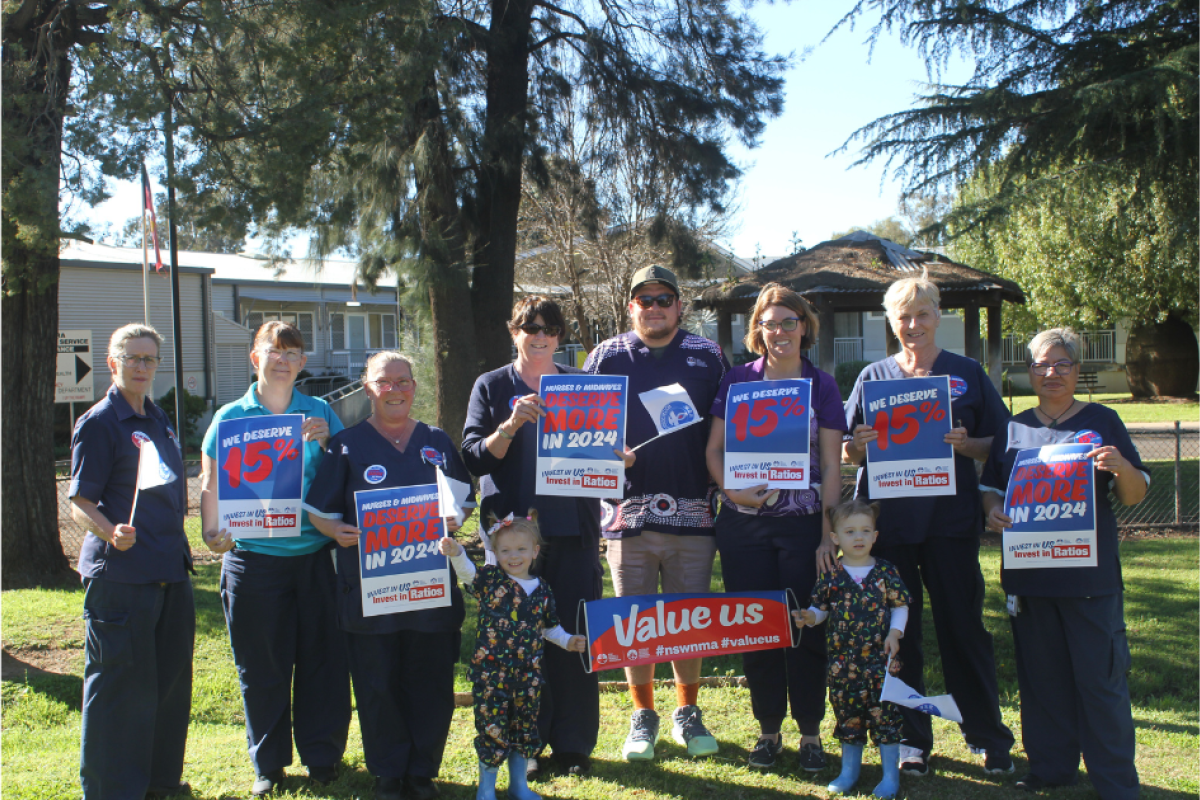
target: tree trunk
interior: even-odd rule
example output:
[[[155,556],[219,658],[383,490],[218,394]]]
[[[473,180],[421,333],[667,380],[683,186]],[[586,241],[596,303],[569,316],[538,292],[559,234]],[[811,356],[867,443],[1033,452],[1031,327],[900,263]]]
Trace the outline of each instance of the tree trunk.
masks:
[[[478,202],[481,246],[472,280],[472,307],[476,331],[479,338],[478,351],[486,371],[511,362],[511,343],[506,326],[513,304],[519,204],[521,199],[522,165],[527,133],[529,35],[533,8],[532,0],[493,0],[488,51],[485,124]]]
[[[1135,326],[1130,332],[1126,353],[1126,367],[1128,383],[1133,397],[1195,397],[1200,376],[1200,349],[1192,327],[1173,312],[1164,322]]]
[[[70,31],[58,3],[25,4],[5,20],[3,51],[3,86],[5,130],[3,165],[3,209],[0,215],[3,258],[3,297],[0,303],[0,350],[5,378],[0,393],[0,454],[3,482],[0,515],[0,552],[4,587],[60,580],[71,573],[59,539],[53,446],[54,398],[58,318],[58,195],[62,124],[70,76],[68,53]]]

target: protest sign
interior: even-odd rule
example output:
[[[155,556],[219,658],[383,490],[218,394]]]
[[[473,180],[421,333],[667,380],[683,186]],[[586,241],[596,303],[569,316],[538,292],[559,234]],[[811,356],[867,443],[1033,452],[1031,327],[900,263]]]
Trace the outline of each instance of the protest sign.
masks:
[[[225,420],[218,423],[217,460],[218,470],[218,528],[225,528],[237,539],[299,536],[301,528],[301,505],[303,498],[304,445],[300,429],[305,419],[302,414],[259,416]]]
[[[725,422],[725,489],[739,489],[766,484],[769,489],[808,489],[810,484],[809,471],[810,459],[811,381],[806,378],[775,381],[758,381],[733,384],[728,388]]]
[[[950,377],[936,376],[863,382],[864,421],[878,432],[878,439],[867,444],[866,460],[869,478],[869,495],[872,499],[953,495],[956,490],[953,446],[943,441],[952,426],[949,414],[951,403]]]
[[[1014,523],[1003,535],[1003,569],[1094,567],[1098,565],[1095,506],[1095,476],[1093,464],[1085,455],[1095,448],[1093,444],[1062,444],[1019,450],[1006,492],[1004,510]]]
[[[584,603],[585,635],[588,641],[588,672],[697,657],[709,654],[728,654],[795,646],[796,638],[789,614],[789,603],[796,608],[796,601],[790,591],[779,591],[642,595],[602,599]]]
[[[359,543],[360,579],[364,617],[446,606],[451,604],[451,582],[447,558],[439,553],[438,544],[445,531],[441,511],[437,484],[355,491],[355,507],[361,536]]]
[[[616,376],[571,374],[541,377],[539,392],[546,413],[537,422],[537,451],[536,494],[576,497],[612,498],[623,496],[625,476],[623,462],[613,451],[624,451],[628,389],[628,376]]]

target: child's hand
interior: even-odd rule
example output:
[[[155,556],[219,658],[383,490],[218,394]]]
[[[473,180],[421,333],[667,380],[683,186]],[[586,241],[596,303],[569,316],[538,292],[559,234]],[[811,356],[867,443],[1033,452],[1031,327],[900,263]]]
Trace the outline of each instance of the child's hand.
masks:
[[[808,609],[802,610],[793,610],[791,613],[794,624],[798,627],[812,627],[817,625],[816,617],[815,613]]]
[[[884,642],[884,650],[889,658],[893,658],[898,655],[900,644],[900,640],[903,636],[902,632],[896,629],[892,629]]]
[[[443,555],[452,557],[457,555],[462,551],[462,547],[456,540],[448,536],[442,538],[439,542],[439,552]]]
[[[586,638],[582,635],[572,635],[569,640],[566,648],[568,651],[581,653],[586,652]]]

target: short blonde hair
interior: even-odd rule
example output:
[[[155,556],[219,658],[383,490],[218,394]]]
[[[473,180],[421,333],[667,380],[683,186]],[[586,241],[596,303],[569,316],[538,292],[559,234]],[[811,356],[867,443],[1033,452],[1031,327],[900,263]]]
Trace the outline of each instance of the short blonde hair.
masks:
[[[1045,330],[1039,333],[1031,340],[1028,346],[1029,362],[1031,364],[1055,346],[1060,346],[1067,352],[1069,359],[1073,362],[1078,362],[1082,347],[1082,338],[1072,329],[1068,327],[1062,327]]]
[[[835,530],[840,523],[852,516],[860,514],[871,517],[873,522],[877,522],[881,507],[879,502],[869,502],[860,498],[852,498],[826,510],[826,514],[832,526]]]
[[[785,307],[797,313],[804,323],[805,329],[799,349],[806,350],[813,346],[819,331],[819,320],[814,307],[804,298],[793,290],[778,283],[769,283],[762,288],[752,312],[744,338],[747,349],[761,356],[767,353],[761,327],[759,323],[762,316],[770,306],[777,305]]]
[[[902,310],[922,301],[929,302],[940,317],[940,291],[935,283],[929,279],[927,268],[923,268],[921,276],[917,277],[902,278],[892,283],[886,292],[883,299],[883,305],[889,320],[897,319]]]
[[[381,370],[386,364],[394,362],[404,363],[409,367],[410,375],[413,375],[413,361],[407,356],[397,350],[385,350],[373,354],[366,361],[361,377],[361,379],[365,381],[367,377],[372,371],[377,369]]]
[[[130,323],[115,330],[110,338],[107,354],[109,358],[117,358],[125,353],[125,345],[130,339],[145,338],[153,340],[161,355],[163,338],[153,327],[140,323]]]

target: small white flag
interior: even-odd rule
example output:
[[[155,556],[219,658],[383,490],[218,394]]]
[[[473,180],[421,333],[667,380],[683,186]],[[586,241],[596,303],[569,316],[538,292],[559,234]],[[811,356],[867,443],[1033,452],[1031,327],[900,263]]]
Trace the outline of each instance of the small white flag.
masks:
[[[467,499],[471,488],[469,484],[448,477],[441,468],[436,468],[439,505],[439,516],[444,518],[452,516],[456,518],[457,524],[461,526],[465,520],[466,512],[463,505]]]
[[[640,399],[653,421],[660,436],[702,421],[702,417],[695,407],[685,388],[676,383],[638,394]]]
[[[143,440],[140,447],[137,484],[136,489],[141,490],[167,484],[173,482],[177,477],[169,467],[163,462],[155,445],[150,440]]]
[[[924,696],[914,690],[903,681],[889,673],[886,675],[882,689],[881,700],[961,723],[962,715],[953,697],[948,694],[929,697]]]

